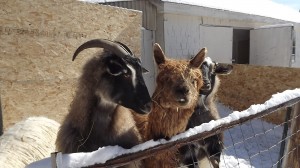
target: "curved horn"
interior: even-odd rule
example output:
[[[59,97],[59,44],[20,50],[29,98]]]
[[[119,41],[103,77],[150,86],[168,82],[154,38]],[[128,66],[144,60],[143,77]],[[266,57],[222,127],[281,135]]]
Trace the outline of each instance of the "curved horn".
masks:
[[[123,56],[130,54],[123,46],[120,46],[120,44],[109,40],[103,39],[94,39],[89,41],[88,41],[84,43],[80,46],[78,47],[73,56],[72,61],[74,61],[77,55],[82,51],[89,48],[102,48],[107,49],[111,51],[117,55],[122,57]]]
[[[113,41],[121,45],[124,49],[130,53],[130,55],[133,55],[132,51],[129,49],[129,47],[122,43],[118,41]]]

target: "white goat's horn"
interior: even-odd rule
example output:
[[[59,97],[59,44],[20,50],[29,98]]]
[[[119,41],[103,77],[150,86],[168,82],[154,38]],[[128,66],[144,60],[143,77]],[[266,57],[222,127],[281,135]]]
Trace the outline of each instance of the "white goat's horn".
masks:
[[[88,41],[84,43],[80,46],[78,47],[73,56],[72,61],[74,61],[77,55],[82,51],[89,48],[103,48],[109,50],[115,54],[121,57],[123,57],[127,55],[132,55],[132,54],[128,47],[122,43],[118,42],[114,42],[106,39],[95,39]],[[128,49],[130,51],[127,51],[127,47]]]

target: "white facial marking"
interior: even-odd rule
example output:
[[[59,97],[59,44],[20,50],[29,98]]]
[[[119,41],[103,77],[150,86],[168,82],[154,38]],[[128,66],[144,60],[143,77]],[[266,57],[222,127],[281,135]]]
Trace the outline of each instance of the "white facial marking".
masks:
[[[203,60],[206,62],[210,65],[211,64],[213,64],[213,62],[211,58],[209,57],[207,57]]]
[[[133,86],[135,89],[136,85],[136,71],[135,70],[132,66],[127,64],[127,67],[131,70],[132,74],[132,80]]]

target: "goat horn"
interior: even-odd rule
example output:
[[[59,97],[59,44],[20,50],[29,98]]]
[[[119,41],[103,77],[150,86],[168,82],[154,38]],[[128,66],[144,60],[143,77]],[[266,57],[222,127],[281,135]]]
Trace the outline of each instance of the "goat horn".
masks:
[[[131,54],[129,55],[133,55],[132,51],[130,50],[128,46],[125,45],[125,44],[118,41],[113,41],[121,45],[121,47],[122,47],[129,53]]]
[[[117,55],[122,57],[126,55],[131,55],[131,53],[130,53],[126,50],[124,46],[121,46],[122,43],[118,43],[105,39],[95,39],[88,41],[82,44],[82,45],[78,47],[73,56],[72,61],[74,61],[77,55],[82,51],[89,48],[102,48],[107,49],[111,51]],[[126,47],[128,48],[127,45]]]

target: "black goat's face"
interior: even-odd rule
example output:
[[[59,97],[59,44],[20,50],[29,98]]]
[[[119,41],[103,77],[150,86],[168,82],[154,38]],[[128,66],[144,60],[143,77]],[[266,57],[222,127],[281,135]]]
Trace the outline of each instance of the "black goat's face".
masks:
[[[203,79],[203,85],[201,89],[202,91],[206,91],[210,90],[212,86],[211,85],[211,81],[213,80],[211,80],[213,72],[215,66],[213,62],[211,61],[210,57],[206,57],[205,60],[201,66],[201,70],[203,77],[202,75]]]
[[[95,94],[100,97],[102,103],[112,104],[119,104],[123,106],[131,109],[139,113],[146,113],[150,111],[151,104],[151,99],[143,78],[142,73],[144,70],[139,59],[135,57],[128,47],[124,44],[120,42],[103,39],[94,39],[86,42],[77,48],[73,56],[72,60],[74,61],[78,54],[82,51],[89,48],[104,48],[103,54],[99,58],[95,58],[85,65],[85,72],[86,74],[81,77],[91,84],[92,82],[91,86],[96,86]],[[91,72],[94,75],[91,78]]]
[[[201,70],[203,77],[203,86],[200,91],[201,94],[209,94],[213,88],[214,86],[216,75],[226,75],[230,74],[233,68],[233,66],[228,64],[220,64],[213,61],[212,61],[210,57],[206,57],[202,65],[201,66]]]
[[[143,70],[141,63],[139,59],[134,57],[126,57],[122,58],[117,56],[112,55],[105,59],[106,72],[102,74],[102,77],[98,84],[100,84],[97,87],[101,88],[101,96],[102,98],[131,109],[141,114],[149,112],[151,107],[151,98],[142,76]],[[106,91],[102,91],[104,87]]]

